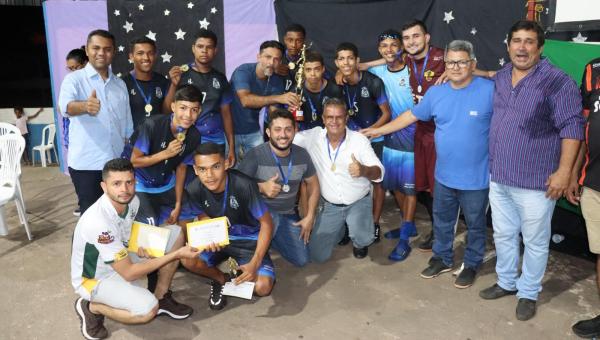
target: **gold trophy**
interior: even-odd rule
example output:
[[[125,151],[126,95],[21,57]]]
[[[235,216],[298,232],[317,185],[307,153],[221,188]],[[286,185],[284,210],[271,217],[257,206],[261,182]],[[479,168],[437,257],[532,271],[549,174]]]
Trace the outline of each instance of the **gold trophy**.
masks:
[[[229,274],[231,278],[235,278],[241,274],[241,272],[238,268],[239,266],[237,262],[234,258],[230,257],[227,261],[227,265],[229,270]]]
[[[312,43],[308,46],[304,43],[300,52],[300,56],[295,63],[295,67],[290,69],[298,68],[295,74],[295,80],[296,84],[294,90],[294,91],[301,99],[303,95],[304,83],[304,71],[305,55],[306,51],[312,44]],[[304,121],[303,112],[300,106],[295,110],[294,114],[296,121]]]

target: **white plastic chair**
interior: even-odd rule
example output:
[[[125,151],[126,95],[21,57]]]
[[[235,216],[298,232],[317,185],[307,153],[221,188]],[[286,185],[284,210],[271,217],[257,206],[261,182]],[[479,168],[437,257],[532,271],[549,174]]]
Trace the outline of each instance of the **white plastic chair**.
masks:
[[[41,162],[43,167],[47,167],[47,159],[51,162],[51,157],[50,150],[54,151],[55,159],[58,159],[57,153],[54,144],[56,129],[54,124],[49,124],[44,127],[42,131],[42,140],[41,144],[36,146],[32,148],[32,166],[36,165],[35,164],[35,152],[38,151],[40,155]]]
[[[17,126],[8,123],[2,122],[0,122],[0,136],[2,136],[8,134],[14,134],[18,136],[21,136],[21,132]],[[21,165],[19,160],[18,165],[18,174],[19,178],[17,180],[17,192],[19,196],[19,197],[23,197],[21,187],[20,181],[21,169]],[[23,208],[25,212],[25,206],[23,200]],[[21,223],[23,223],[23,220],[21,220]]]
[[[13,199],[16,205],[20,222],[24,225],[28,239],[32,241],[32,237],[27,220],[26,212],[23,198],[19,189],[19,166],[21,157],[25,147],[25,140],[20,134],[10,134],[0,135],[0,235],[7,235],[8,231],[6,226],[4,210],[4,205]]]

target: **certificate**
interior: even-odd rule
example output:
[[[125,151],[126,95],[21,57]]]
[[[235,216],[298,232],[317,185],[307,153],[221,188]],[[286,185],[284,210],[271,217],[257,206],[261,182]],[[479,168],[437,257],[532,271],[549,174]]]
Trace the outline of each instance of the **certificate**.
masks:
[[[252,296],[255,284],[254,282],[244,282],[238,285],[234,284],[233,280],[230,282],[226,282],[223,288],[223,295],[225,295],[237,297],[250,300]]]
[[[128,250],[137,253],[138,248],[141,247],[145,249],[151,257],[159,257],[164,256],[170,233],[169,229],[150,225],[137,222],[133,222],[131,231],[131,235],[128,244]]]
[[[191,246],[200,250],[204,249],[209,243],[214,243],[220,246],[225,246],[229,244],[228,229],[229,225],[229,221],[227,217],[219,217],[215,218],[193,222],[187,224],[187,238],[188,242]]]

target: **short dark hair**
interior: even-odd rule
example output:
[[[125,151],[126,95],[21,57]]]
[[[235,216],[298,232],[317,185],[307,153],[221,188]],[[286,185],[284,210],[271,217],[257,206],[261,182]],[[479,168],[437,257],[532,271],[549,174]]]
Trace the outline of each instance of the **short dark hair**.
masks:
[[[305,53],[305,62],[320,62],[323,66],[324,64],[324,60],[322,55],[318,52],[314,50],[307,50]]]
[[[545,42],[545,36],[544,31],[540,25],[537,22],[528,20],[520,20],[513,24],[510,28],[507,41],[510,43],[512,39],[513,33],[522,30],[535,32],[537,35],[537,44],[538,48],[542,47]]]
[[[115,38],[113,34],[106,30],[101,29],[97,29],[92,31],[88,34],[86,45],[87,44],[89,44],[93,36],[99,36],[108,39],[112,41],[113,47],[115,46]]]
[[[207,29],[200,29],[196,34],[194,37],[194,44],[198,39],[202,38],[206,38],[212,40],[215,47],[216,47],[218,43],[218,39],[216,34],[212,31]]]
[[[282,54],[283,54],[285,50],[284,46],[280,42],[273,40],[269,40],[262,43],[261,44],[259,49],[259,53],[262,53],[264,49],[269,48],[275,48],[280,50]]]
[[[221,156],[223,158],[225,158],[225,150],[224,145],[211,142],[206,142],[208,143],[203,143],[198,146],[195,150],[195,155],[212,155],[217,154]]]
[[[387,29],[378,36],[378,43],[386,39],[393,39],[397,40],[402,41],[402,38],[401,33],[396,30],[391,29]]]
[[[73,59],[74,60],[80,64],[83,64],[89,60],[85,51],[85,46],[80,46],[82,47],[78,48],[72,50],[67,54],[66,59],[67,60]]]
[[[291,120],[294,126],[295,126],[296,123],[293,114],[289,111],[285,109],[279,108],[278,108],[273,111],[269,113],[268,118],[267,127],[271,129],[272,122],[276,119],[280,118],[287,119]]]
[[[130,41],[129,48],[129,52],[132,53],[134,52],[135,45],[140,44],[150,44],[156,52],[156,45],[155,41],[145,36],[141,37],[139,37],[134,39]]]
[[[288,33],[289,32],[297,32],[302,34],[304,38],[305,36],[306,38],[306,33],[305,28],[301,25],[296,23],[292,23],[285,28],[284,35]]]
[[[202,95],[200,91],[194,85],[190,84],[184,84],[177,87],[174,97],[174,101],[178,101],[201,102]]]
[[[401,26],[401,31],[404,31],[416,26],[422,27],[421,28],[424,34],[428,34],[428,30],[426,24],[422,21],[417,19],[413,19],[403,24],[402,28]]]
[[[102,181],[106,181],[110,172],[129,172],[134,173],[134,168],[130,160],[125,158],[116,158],[106,162],[102,170]]]
[[[357,46],[354,44],[350,42],[341,42],[336,48],[335,55],[337,59],[337,57],[339,52],[342,51],[351,51],[357,59],[359,57],[358,50]]]

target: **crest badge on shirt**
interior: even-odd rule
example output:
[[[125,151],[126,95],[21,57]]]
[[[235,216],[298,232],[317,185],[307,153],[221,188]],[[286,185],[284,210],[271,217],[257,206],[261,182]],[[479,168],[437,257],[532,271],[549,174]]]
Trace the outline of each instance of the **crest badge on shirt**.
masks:
[[[155,94],[158,99],[161,99],[163,97],[163,93],[161,88],[160,87],[156,87],[155,90]]]
[[[361,96],[364,98],[369,98],[369,92],[368,90],[364,85],[361,90]]]
[[[425,78],[428,82],[432,81],[433,77],[435,76],[435,72],[431,70],[428,70],[424,72],[424,76]]]
[[[232,195],[230,198],[229,203],[230,207],[236,210],[239,208],[239,204],[235,196]]]
[[[400,78],[399,86],[404,87],[406,86],[406,82],[404,78],[402,78],[401,80]]]
[[[135,89],[131,89],[130,92],[133,97],[134,95],[135,97],[136,93]]]
[[[220,89],[220,82],[215,78],[213,78],[212,84],[213,88],[218,89]]]
[[[191,78],[189,78],[187,82],[189,84],[193,84],[193,82]]]
[[[115,236],[111,235],[111,231],[105,231],[98,235],[98,237],[97,242],[101,244],[109,244],[113,242],[114,241],[114,237]]]

